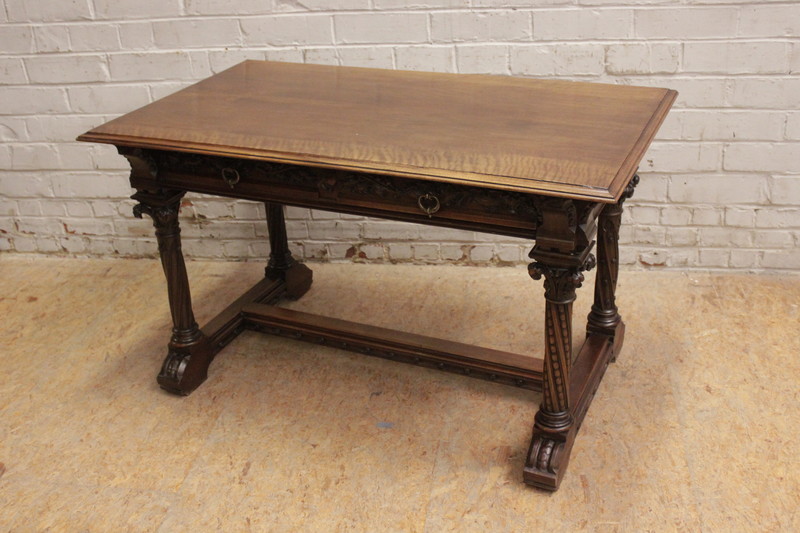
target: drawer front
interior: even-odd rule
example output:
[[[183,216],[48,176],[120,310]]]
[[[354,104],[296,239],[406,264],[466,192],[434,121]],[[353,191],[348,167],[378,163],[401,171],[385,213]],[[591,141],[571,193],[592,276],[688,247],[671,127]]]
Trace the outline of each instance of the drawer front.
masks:
[[[150,150],[135,150],[133,154],[121,150],[133,167],[131,182],[136,189],[154,186],[226,196],[386,218],[534,238],[536,227],[541,223],[541,203],[546,200],[536,195],[386,175],[263,161]]]

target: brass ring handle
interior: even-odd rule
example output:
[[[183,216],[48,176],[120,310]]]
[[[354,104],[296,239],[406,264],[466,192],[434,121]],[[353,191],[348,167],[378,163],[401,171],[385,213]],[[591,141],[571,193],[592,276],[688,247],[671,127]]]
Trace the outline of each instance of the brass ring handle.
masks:
[[[427,193],[418,197],[418,205],[422,211],[426,213],[430,219],[434,213],[439,212],[440,206],[441,208],[440,202],[436,196],[430,193]]]
[[[221,170],[221,174],[224,181],[232,188],[240,181],[240,175],[236,169],[226,167]]]

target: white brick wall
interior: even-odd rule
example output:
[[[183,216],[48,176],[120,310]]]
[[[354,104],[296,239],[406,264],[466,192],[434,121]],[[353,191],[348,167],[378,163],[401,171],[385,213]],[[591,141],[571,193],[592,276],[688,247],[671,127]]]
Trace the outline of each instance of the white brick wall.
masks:
[[[125,161],[110,147],[73,142],[81,132],[248,58],[435,71],[548,77],[675,88],[681,93],[675,107],[641,165],[642,182],[624,214],[622,261],[643,268],[697,268],[800,271],[800,2],[782,0],[410,0],[2,0],[0,26],[0,251],[134,257],[156,253],[150,222],[132,219]],[[493,236],[290,208],[287,224],[293,251],[306,259],[366,261],[510,264],[524,261],[531,243]],[[186,255],[206,258],[261,259],[267,252],[263,205],[188,195],[182,213]]]

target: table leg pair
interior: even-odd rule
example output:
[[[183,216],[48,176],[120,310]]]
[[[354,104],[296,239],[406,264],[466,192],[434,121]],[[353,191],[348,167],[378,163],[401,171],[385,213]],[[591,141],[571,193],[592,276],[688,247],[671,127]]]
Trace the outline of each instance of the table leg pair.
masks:
[[[582,272],[596,266],[591,251],[595,220],[591,220],[583,239],[565,239],[560,209],[537,231],[537,242],[530,255],[534,262],[528,267],[531,278],[544,280],[546,305],[545,320],[545,350],[541,379],[542,401],[535,417],[532,438],[523,474],[525,483],[548,490],[556,490],[565,471],[576,435],[608,363],[615,358],[622,346],[625,327],[614,303],[618,272],[618,238],[623,202],[632,192],[636,178],[618,203],[605,205],[597,218],[597,273],[594,302],[588,319],[587,339],[577,356],[572,349],[572,304],[584,278]],[[157,379],[161,387],[172,393],[188,395],[206,379],[208,367],[216,354],[247,326],[246,311],[248,305],[273,303],[282,297],[299,298],[310,288],[312,277],[310,269],[295,261],[289,252],[282,205],[266,203],[271,250],[269,262],[263,279],[202,329],[198,325],[193,315],[187,274],[181,250],[178,214],[183,191],[138,191],[133,198],[139,202],[134,209],[135,216],[149,215],[153,220],[162,264],[166,278],[173,328],[167,355]],[[352,332],[346,341],[358,336]],[[347,342],[339,342],[338,346],[347,347]],[[369,347],[358,350],[369,354]]]

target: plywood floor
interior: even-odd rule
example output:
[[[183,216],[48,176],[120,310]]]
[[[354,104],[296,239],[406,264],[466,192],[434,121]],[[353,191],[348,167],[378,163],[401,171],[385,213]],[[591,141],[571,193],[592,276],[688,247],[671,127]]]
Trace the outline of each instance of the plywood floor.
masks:
[[[0,255],[0,471],[0,528],[4,531],[321,531],[405,531],[800,531],[800,277],[622,272],[618,299],[628,327],[625,347],[617,363],[611,366],[585,421],[561,490],[552,495],[522,485],[521,472],[539,395],[509,387],[288,340],[246,332],[216,358],[207,383],[186,399],[165,394],[154,383],[170,330],[164,279],[157,261],[50,259]],[[294,307],[538,356],[542,342],[542,288],[521,269],[313,264],[316,285]],[[259,278],[263,264],[195,262],[189,264],[196,312],[201,323]],[[592,288],[584,286],[576,303],[576,342],[591,299]]]

